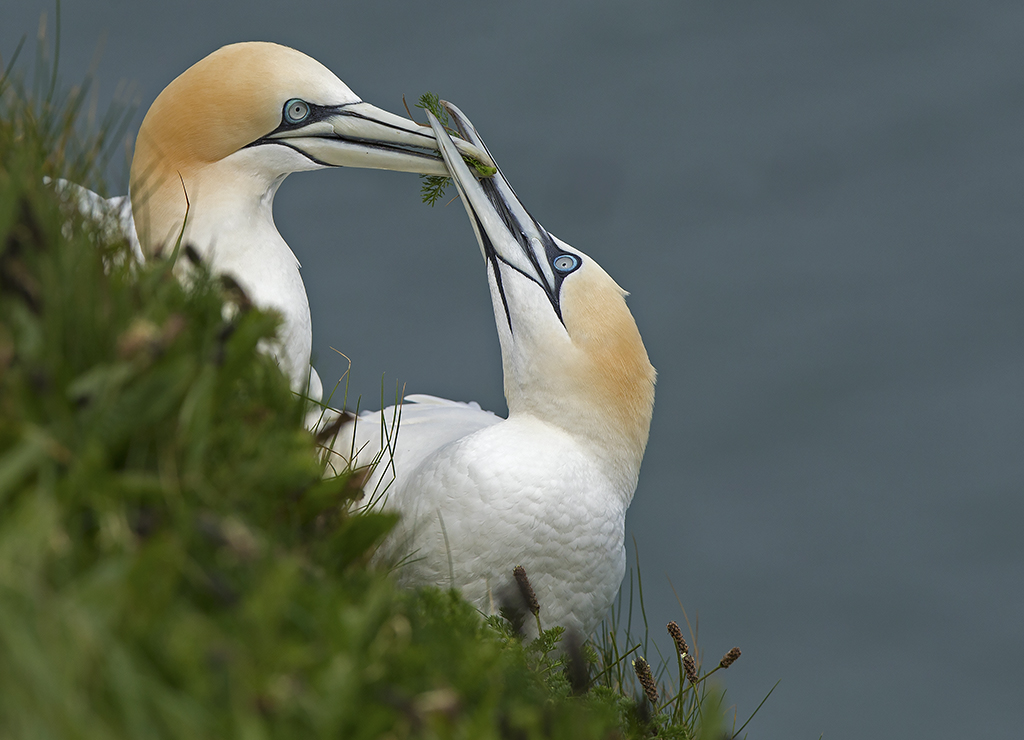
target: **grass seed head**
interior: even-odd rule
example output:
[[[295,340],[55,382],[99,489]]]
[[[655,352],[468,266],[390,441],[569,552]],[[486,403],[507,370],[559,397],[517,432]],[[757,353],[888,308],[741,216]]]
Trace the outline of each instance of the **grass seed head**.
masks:
[[[691,684],[696,684],[698,678],[696,670],[696,666],[693,658],[690,654],[685,654],[682,659],[683,668],[687,679],[689,680]]]
[[[740,649],[737,647],[733,647],[725,654],[720,663],[720,667],[724,669],[729,667],[732,664],[740,657],[741,653]]]
[[[684,638],[680,626],[674,621],[670,621],[667,626],[667,630],[674,642],[678,653],[681,655],[689,654],[688,646]]]
[[[529,610],[535,617],[539,615],[540,606],[535,593],[523,566],[519,565],[514,568],[513,573],[514,577],[522,595],[524,602]]]
[[[643,657],[635,659],[632,664],[646,696],[653,706],[657,706],[659,699],[657,688],[649,663]]]

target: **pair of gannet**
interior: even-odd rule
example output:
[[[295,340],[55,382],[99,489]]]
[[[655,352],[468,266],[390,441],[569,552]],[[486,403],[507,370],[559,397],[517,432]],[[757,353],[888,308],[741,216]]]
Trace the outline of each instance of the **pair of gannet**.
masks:
[[[275,194],[285,177],[293,172],[343,166],[447,175],[432,130],[363,102],[325,66],[297,50],[271,43],[249,42],[224,46],[188,68],[161,92],[145,116],[138,135],[130,175],[130,205],[124,196],[104,201],[81,188],[76,193],[81,209],[92,215],[106,214],[119,220],[140,257],[168,253],[180,237],[214,273],[230,275],[258,307],[277,310],[283,318],[277,345],[270,348],[297,391],[306,391],[315,401],[321,398],[321,382],[309,365],[312,339],[308,301],[297,259],[274,225],[272,207]],[[483,164],[489,164],[486,153],[462,141],[459,150]]]
[[[413,395],[402,410],[396,443],[371,416],[345,426],[333,449],[358,468],[384,453],[367,486],[386,489],[386,506],[403,516],[381,551],[381,560],[405,562],[397,571],[402,582],[456,587],[482,610],[491,614],[508,601],[514,566],[524,565],[540,601],[543,621],[590,633],[609,607],[624,574],[624,516],[635,489],[651,418],[655,376],[621,289],[592,259],[548,233],[524,208],[501,173],[479,182],[461,158],[464,154],[485,165],[494,164],[476,130],[456,108],[448,106],[465,140],[452,139],[432,116],[430,129],[363,103],[329,70],[300,52],[273,44],[247,43],[223,47],[184,72],[158,96],[141,126],[131,171],[130,212],[124,200],[111,199],[102,209],[121,219],[146,255],[162,254],[181,237],[214,272],[230,275],[259,307],[277,309],[284,319],[275,355],[297,389],[319,399],[320,381],[310,369],[311,322],[298,262],[274,226],[271,206],[278,187],[290,172],[344,165],[453,175],[483,253],[500,341],[509,418],[503,420],[472,405]],[[82,205],[96,213],[97,201],[86,196]]]
[[[635,489],[652,416],[655,374],[620,286],[591,258],[547,232],[524,208],[500,170],[493,178],[476,180],[437,118],[428,117],[473,226],[484,261],[501,347],[508,418],[503,420],[477,406],[418,395],[408,397],[401,409],[365,414],[342,433],[333,448],[357,468],[381,458],[366,483],[401,519],[378,553],[383,562],[400,563],[396,575],[403,584],[454,587],[486,614],[517,604],[512,568],[522,564],[537,595],[544,628],[559,624],[587,636],[608,612],[625,572],[624,518]],[[472,124],[456,107],[445,103],[463,137],[481,149],[487,150]],[[388,424],[398,416],[397,437]]]

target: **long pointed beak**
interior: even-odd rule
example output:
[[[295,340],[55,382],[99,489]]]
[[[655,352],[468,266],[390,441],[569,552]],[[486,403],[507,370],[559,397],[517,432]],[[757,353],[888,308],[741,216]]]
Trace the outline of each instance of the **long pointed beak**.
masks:
[[[546,292],[559,316],[558,293],[561,278],[556,276],[551,266],[553,258],[566,251],[556,244],[552,235],[533,218],[520,201],[499,168],[495,176],[479,181],[461,158],[457,139],[451,138],[437,118],[428,112],[428,117],[448,168],[464,203],[485,260],[492,262],[496,272],[500,273],[499,262],[507,265],[538,283]],[[487,153],[488,160],[493,161],[484,143],[472,124],[456,106],[442,101],[462,135],[471,144]]]
[[[363,102],[323,109],[306,125],[277,130],[262,139],[257,143],[278,143],[292,147],[319,164],[390,170],[445,176],[450,174],[438,152],[437,136],[432,129]],[[458,152],[488,168],[494,165],[486,151],[468,141],[455,142]]]

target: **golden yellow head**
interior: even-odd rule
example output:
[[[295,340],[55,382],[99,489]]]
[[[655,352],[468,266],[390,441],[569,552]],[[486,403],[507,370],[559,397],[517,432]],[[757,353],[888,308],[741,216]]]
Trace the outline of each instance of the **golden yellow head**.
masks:
[[[274,130],[280,122],[284,103],[294,97],[327,105],[357,102],[358,98],[329,70],[317,61],[294,49],[268,42],[243,42],[222,47],[190,67],[167,86],[155,100],[140,128],[132,169],[133,186],[138,178],[146,177],[150,167],[172,172],[185,171],[226,157]]]
[[[357,101],[355,95],[323,65],[300,52],[274,43],[251,42],[228,45],[214,52],[184,71],[159,94],[144,118],[137,140],[129,181],[137,230],[144,249],[150,253],[157,251],[181,228],[185,216],[186,194],[200,187],[196,181],[203,169],[231,155],[274,130],[280,122],[284,103],[293,95],[338,104]]]
[[[205,220],[204,233],[191,237],[217,241],[217,223],[229,223],[231,215],[252,220],[245,208],[271,203],[277,186],[291,172],[334,166],[368,167],[431,174],[447,174],[431,129],[362,102],[339,78],[317,61],[294,49],[267,42],[245,42],[222,47],[186,70],[161,92],[144,118],[138,137],[131,171],[130,188],[137,229],[144,250],[153,253],[175,238],[185,219],[187,193],[190,224],[199,216]],[[487,165],[489,156],[464,142],[459,148]]]

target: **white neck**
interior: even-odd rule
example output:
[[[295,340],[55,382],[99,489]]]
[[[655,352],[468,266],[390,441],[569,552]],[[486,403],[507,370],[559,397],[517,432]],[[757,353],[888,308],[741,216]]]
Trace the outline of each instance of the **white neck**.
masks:
[[[622,428],[620,421],[608,412],[599,399],[583,397],[569,398],[557,391],[551,395],[539,393],[535,391],[528,396],[508,397],[509,418],[532,417],[561,429],[571,435],[623,497],[623,505],[628,506],[635,492],[646,441],[646,435],[640,440]]]
[[[272,211],[274,196],[286,174],[268,175],[267,152],[244,149],[228,157],[181,176],[189,203],[182,245],[191,245],[212,272],[232,277],[257,307],[279,311],[282,316],[278,345],[270,348],[297,391],[307,383],[311,345],[311,320],[306,291],[299,272],[299,262],[276,228]],[[163,242],[173,244],[177,237],[176,232],[159,236]],[[279,169],[285,172],[295,169],[293,162],[283,162]],[[296,156],[286,150],[283,157]],[[180,220],[175,228],[180,231]]]
[[[548,298],[536,282],[510,271],[505,276],[503,295],[498,289],[493,270],[487,271],[502,351],[505,393],[511,417],[528,415],[567,431],[590,456],[621,493],[627,506],[634,492],[647,440],[653,407],[655,375],[635,323],[625,303],[624,293],[596,263],[578,252],[587,262],[561,286],[562,320],[557,317]],[[505,313],[505,299],[512,310],[511,329]]]

